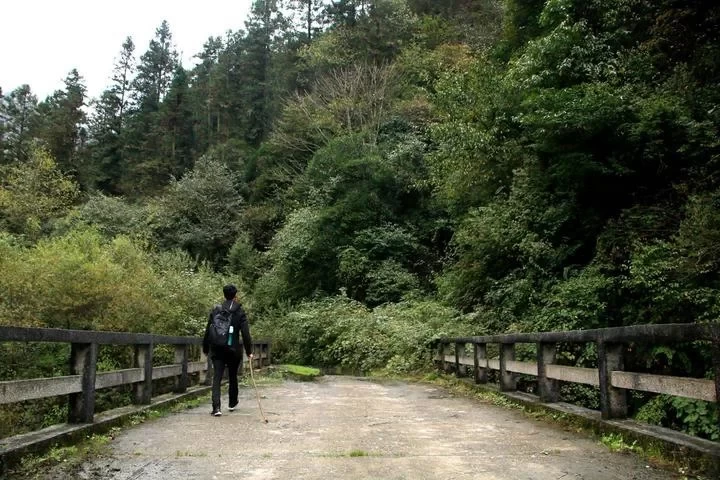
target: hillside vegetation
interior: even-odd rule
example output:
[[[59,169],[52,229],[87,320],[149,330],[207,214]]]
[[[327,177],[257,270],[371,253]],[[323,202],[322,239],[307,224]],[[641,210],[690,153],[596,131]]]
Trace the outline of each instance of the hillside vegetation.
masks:
[[[137,51],[131,37],[120,47],[111,83],[99,98],[88,98],[79,71],[69,72],[62,90],[39,102],[27,84],[3,93],[0,110],[6,120],[0,133],[0,324],[199,335],[224,282],[238,283],[256,335],[272,337],[282,362],[406,373],[427,367],[429,343],[440,335],[580,329],[650,323],[717,322],[720,315],[720,6],[696,0],[339,0],[256,1],[244,25],[222,37],[209,37],[194,66],[180,65],[169,25],[163,21],[150,44]],[[631,402],[636,417],[720,440],[716,404],[639,393]],[[635,348],[628,363],[639,370],[704,377],[711,372],[707,345]],[[3,379],[51,373],[67,361],[57,351],[34,355],[49,361],[28,365],[19,346],[1,345]],[[567,386],[564,397],[590,407],[597,404],[596,390]],[[563,362],[592,367],[595,353],[591,346],[570,351]],[[111,351],[104,362],[121,362]]]

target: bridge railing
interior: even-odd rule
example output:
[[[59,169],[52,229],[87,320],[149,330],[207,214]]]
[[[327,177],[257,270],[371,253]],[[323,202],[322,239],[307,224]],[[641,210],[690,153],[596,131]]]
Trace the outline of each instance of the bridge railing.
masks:
[[[190,385],[190,374],[205,374],[204,384],[210,384],[211,363],[198,347],[202,345],[202,339],[197,337],[180,337],[135,333],[124,333],[54,329],[7,327],[0,326],[0,342],[49,342],[70,344],[70,375],[47,378],[24,379],[0,382],[0,405],[63,395],[68,395],[68,423],[92,423],[95,412],[95,390],[123,385],[132,385],[134,404],[150,404],[153,394],[153,380],[175,378],[174,392],[184,393]],[[97,371],[99,345],[126,345],[134,348],[133,368],[102,372]],[[268,340],[253,341],[254,367],[258,368],[271,364],[271,346]],[[174,345],[174,364],[152,366],[155,345]]]
[[[665,394],[720,403],[720,354],[718,350],[718,327],[700,324],[659,324],[576,331],[506,334],[502,335],[444,338],[439,340],[437,355],[435,359],[439,367],[446,372],[452,370],[459,376],[467,375],[471,370],[476,384],[488,383],[488,371],[499,372],[499,390],[516,391],[518,375],[528,375],[537,377],[538,397],[543,402],[560,402],[560,381],[584,384],[599,387],[602,419],[626,418],[628,414],[627,391],[633,390]],[[714,380],[631,372],[625,370],[625,355],[630,344],[635,343],[654,345],[663,345],[690,341],[712,341],[714,362]],[[558,344],[595,343],[597,353],[597,369],[557,365]],[[536,344],[536,362],[516,361],[515,344]],[[488,358],[488,345],[498,344],[499,354],[498,358]],[[468,345],[472,346],[472,353],[468,352]]]

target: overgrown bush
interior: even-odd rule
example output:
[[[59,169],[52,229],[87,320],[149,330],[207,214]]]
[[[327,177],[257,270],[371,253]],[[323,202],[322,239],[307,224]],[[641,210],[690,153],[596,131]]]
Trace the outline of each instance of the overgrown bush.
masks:
[[[648,423],[682,430],[690,434],[716,441],[720,440],[720,429],[719,425],[720,413],[716,404],[704,401],[666,395],[657,395],[642,406],[636,414],[637,419]]]
[[[37,148],[32,150],[29,161],[21,164],[3,165],[0,171],[0,229],[19,235],[33,242],[49,231],[52,223],[65,214],[77,199],[79,192],[79,187],[72,179],[61,171],[50,154],[43,150]]]
[[[93,227],[108,238],[113,238],[119,235],[124,235],[136,238],[149,238],[151,234],[149,222],[151,216],[148,206],[132,203],[120,197],[113,197],[97,193],[89,196],[85,202],[77,207],[59,223],[57,230],[60,231],[87,226]]]
[[[362,304],[343,296],[336,296],[306,302],[271,317],[265,317],[253,328],[264,334],[271,334],[274,342],[274,353],[279,361],[319,366],[341,366],[356,371],[368,372],[378,370],[385,370],[395,373],[405,373],[430,367],[431,341],[445,335],[467,333],[472,330],[470,322],[456,311],[432,301],[407,301],[387,305],[370,310]]]
[[[206,312],[220,296],[223,279],[204,265],[198,265],[184,253],[177,251],[151,253],[142,243],[120,236],[109,241],[93,229],[78,229],[58,237],[44,239],[31,247],[19,245],[10,235],[0,236],[0,296],[3,314],[0,318],[0,323],[23,326],[165,333],[176,335],[197,335],[203,329]]]

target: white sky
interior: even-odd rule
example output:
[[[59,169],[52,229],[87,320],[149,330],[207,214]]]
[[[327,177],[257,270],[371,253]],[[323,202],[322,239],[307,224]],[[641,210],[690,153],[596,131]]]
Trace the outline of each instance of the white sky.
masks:
[[[27,82],[40,101],[64,85],[62,81],[72,68],[76,68],[84,79],[89,97],[97,97],[108,85],[114,63],[127,36],[131,36],[135,44],[136,60],[147,50],[148,44],[161,22],[167,19],[177,49],[186,68],[194,64],[192,57],[201,51],[203,44],[209,36],[223,36],[227,30],[242,30],[253,0],[125,0],[121,1],[95,0],[5,0],[0,3],[0,86],[5,94]]]

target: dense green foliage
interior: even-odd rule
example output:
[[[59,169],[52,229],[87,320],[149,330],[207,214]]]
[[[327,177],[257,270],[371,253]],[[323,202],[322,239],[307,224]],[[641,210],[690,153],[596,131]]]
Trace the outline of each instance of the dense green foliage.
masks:
[[[0,267],[3,272],[0,283],[3,292],[2,315],[5,325],[12,319],[20,319],[23,326],[120,331],[137,331],[179,335],[199,335],[205,326],[201,322],[222,286],[222,279],[204,266],[199,266],[186,254],[179,251],[150,253],[142,242],[120,235],[108,240],[95,230],[75,229],[63,235],[43,239],[30,246],[22,246],[15,237],[7,235],[0,237]]]
[[[453,309],[441,306],[435,302],[415,301],[388,304],[371,310],[362,304],[342,296],[308,302],[303,302],[291,311],[267,316],[257,325],[257,329],[273,331],[274,348],[278,348],[286,361],[309,365],[345,367],[352,371],[363,372],[385,369],[393,373],[407,373],[421,369],[429,363],[431,341],[439,335],[460,334],[471,326],[467,321],[459,317]]]
[[[675,0],[426,1],[422,0],[256,1],[244,29],[208,39],[191,70],[178,64],[169,24],[164,22],[137,63],[132,38],[125,41],[109,87],[99,99],[87,100],[78,71],[69,72],[64,88],[39,104],[26,84],[0,100],[0,228],[0,323],[120,330],[197,333],[225,278],[240,283],[256,332],[276,339],[276,353],[285,361],[363,370],[411,371],[427,365],[427,346],[437,335],[578,329],[661,322],[718,322],[720,310],[720,8],[710,2]],[[638,394],[631,405],[640,418],[718,439],[717,408],[701,402]],[[709,349],[703,345],[635,348],[627,363],[636,370],[708,376]],[[598,392],[580,387],[565,390],[566,397],[593,407]],[[592,366],[593,346],[567,352],[564,362]]]

